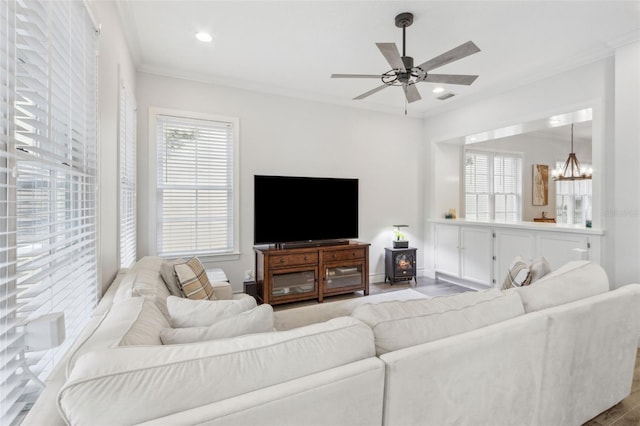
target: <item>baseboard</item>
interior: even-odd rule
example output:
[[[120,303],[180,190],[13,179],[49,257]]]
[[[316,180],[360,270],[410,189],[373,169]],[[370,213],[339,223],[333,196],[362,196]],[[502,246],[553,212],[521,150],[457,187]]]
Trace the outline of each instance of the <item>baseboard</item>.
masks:
[[[458,286],[467,288],[473,290],[479,291],[484,290],[491,288],[491,286],[482,283],[466,280],[440,273],[436,273],[436,281],[442,281],[447,282]]]
[[[370,284],[373,283],[383,282],[385,278],[385,274],[384,272],[381,272],[377,273],[369,274],[369,282]]]
[[[424,269],[423,272],[423,276],[429,278],[436,280],[436,273],[434,269]]]

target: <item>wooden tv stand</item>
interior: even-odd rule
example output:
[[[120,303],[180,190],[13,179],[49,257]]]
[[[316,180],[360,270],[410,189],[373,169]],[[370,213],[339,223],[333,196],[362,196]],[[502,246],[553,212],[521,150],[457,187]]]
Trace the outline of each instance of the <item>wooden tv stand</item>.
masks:
[[[324,296],[343,294],[363,290],[365,296],[369,294],[369,244],[351,241],[347,244],[331,245],[315,247],[291,248],[255,247],[256,279],[259,294],[263,303],[278,304],[304,300],[315,299],[322,303]]]

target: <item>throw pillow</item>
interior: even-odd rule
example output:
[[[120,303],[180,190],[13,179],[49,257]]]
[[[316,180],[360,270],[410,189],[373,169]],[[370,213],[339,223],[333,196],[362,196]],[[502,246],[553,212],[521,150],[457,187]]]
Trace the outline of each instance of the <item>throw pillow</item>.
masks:
[[[193,343],[233,337],[242,335],[273,331],[273,309],[269,304],[264,304],[249,310],[217,322],[208,327],[172,328],[164,328],[160,333],[160,338],[164,345]]]
[[[152,299],[144,299],[141,309],[136,318],[122,337],[119,342],[119,346],[156,345],[160,344],[161,340],[159,336],[160,331],[171,325],[159,306]]]
[[[519,287],[529,285],[531,281],[531,275],[529,267],[527,265],[520,257],[516,257],[512,262],[509,267],[508,273],[503,284],[503,289],[507,289],[513,287]]]
[[[188,327],[207,327],[219,321],[236,315],[242,312],[255,308],[257,305],[256,300],[252,297],[244,297],[239,299],[210,301],[208,300],[193,300],[172,296],[167,297],[167,308],[172,326],[177,328]]]
[[[177,259],[179,260],[170,261],[164,260],[161,265],[160,270],[160,274],[171,295],[179,297],[183,297],[183,295],[179,284],[178,283],[174,267],[177,264],[182,264],[186,262],[184,259]]]
[[[200,300],[202,299],[215,300],[215,295],[212,287],[209,281],[203,265],[197,257],[193,257],[188,262],[174,265],[177,281],[183,294],[189,299]]]
[[[529,267],[531,275],[531,284],[538,280],[544,276],[551,272],[551,267],[548,261],[544,257],[540,257],[532,262],[532,263]]]

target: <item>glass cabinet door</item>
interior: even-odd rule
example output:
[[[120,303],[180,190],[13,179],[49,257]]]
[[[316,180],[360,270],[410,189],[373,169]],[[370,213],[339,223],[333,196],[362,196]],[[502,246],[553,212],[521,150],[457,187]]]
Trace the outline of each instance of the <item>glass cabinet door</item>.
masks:
[[[355,263],[343,263],[334,266],[328,265],[325,269],[325,291],[330,292],[333,290],[339,290],[347,288],[361,288],[364,283],[364,277],[363,272],[364,266],[363,262],[359,262]]]
[[[294,270],[281,270],[273,273],[271,281],[271,297],[275,298],[301,295],[318,294],[316,283],[317,269],[307,269],[302,270],[298,269]]]

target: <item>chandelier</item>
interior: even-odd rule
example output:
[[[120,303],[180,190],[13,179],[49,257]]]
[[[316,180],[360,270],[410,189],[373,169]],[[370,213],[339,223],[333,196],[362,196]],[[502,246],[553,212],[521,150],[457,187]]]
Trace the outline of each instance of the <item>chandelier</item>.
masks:
[[[561,168],[557,169],[552,172],[553,180],[558,181],[588,180],[592,178],[591,170],[587,170],[581,165],[574,152],[573,141],[573,124],[571,124],[571,150],[569,155],[563,166]]]

